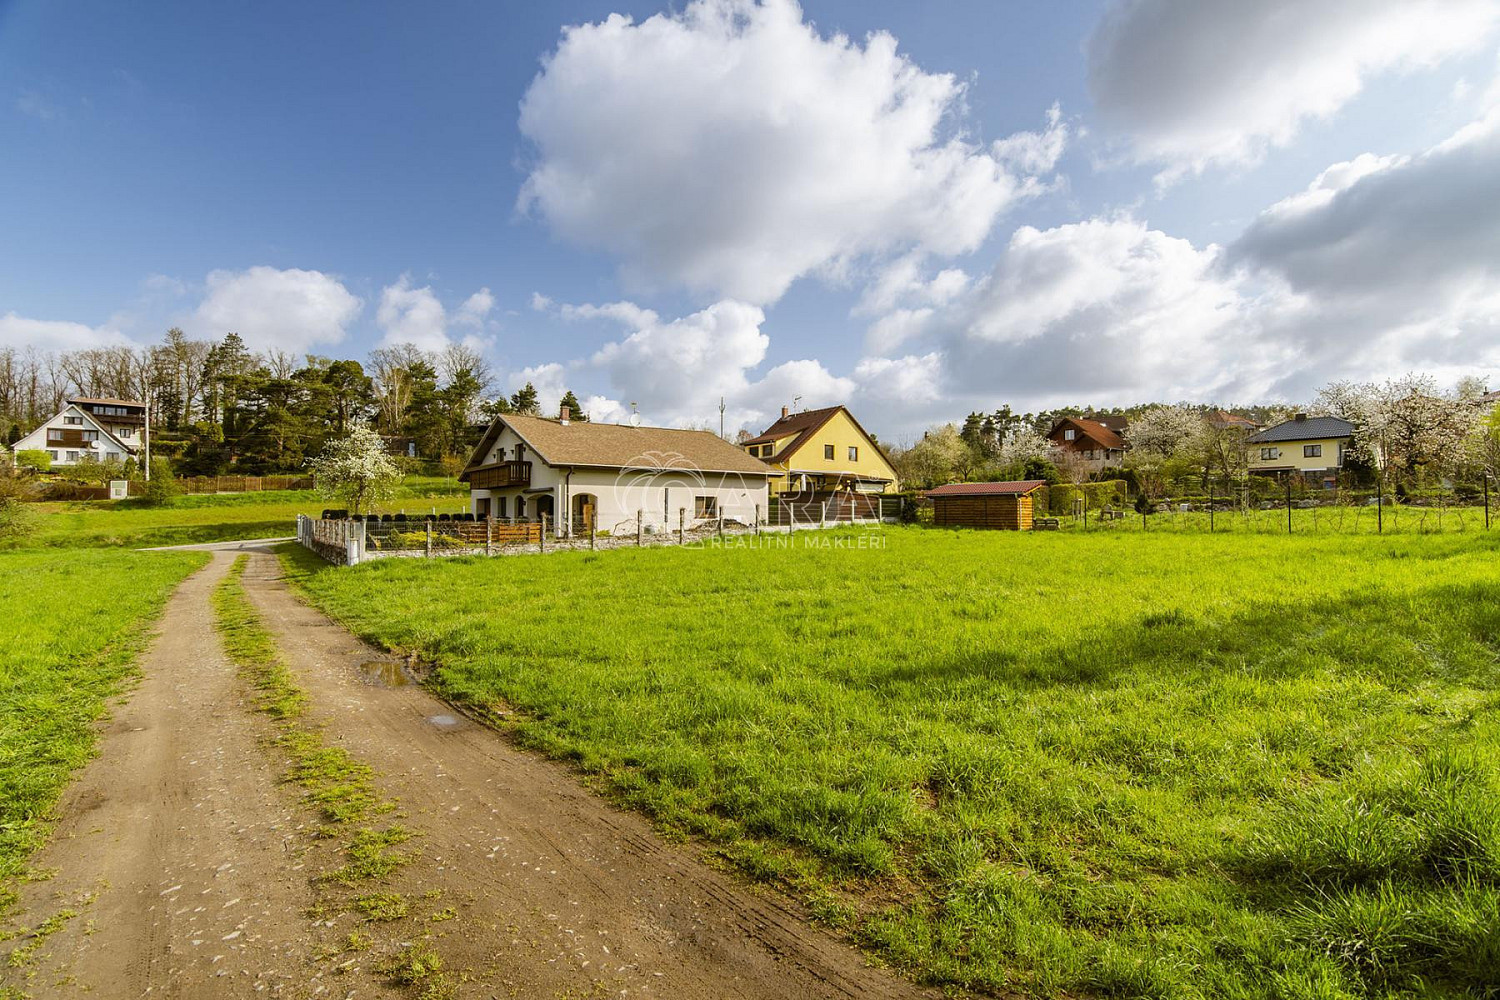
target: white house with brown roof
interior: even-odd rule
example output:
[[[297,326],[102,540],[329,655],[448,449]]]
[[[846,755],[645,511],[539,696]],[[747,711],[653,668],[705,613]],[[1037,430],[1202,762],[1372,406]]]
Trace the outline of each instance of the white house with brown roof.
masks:
[[[561,535],[584,533],[589,529],[616,534],[635,531],[638,513],[645,531],[665,531],[723,519],[748,524],[767,514],[769,467],[711,432],[573,421],[565,408],[557,419],[509,413],[492,421],[459,478],[470,485],[472,511],[476,517],[536,520],[545,515]]]
[[[13,444],[13,451],[40,450],[48,453],[54,467],[69,467],[77,464],[84,455],[91,455],[102,462],[112,458],[122,461],[139,453],[146,421],[146,404],[138,401],[107,398],[74,397],[67,400],[62,410]]]

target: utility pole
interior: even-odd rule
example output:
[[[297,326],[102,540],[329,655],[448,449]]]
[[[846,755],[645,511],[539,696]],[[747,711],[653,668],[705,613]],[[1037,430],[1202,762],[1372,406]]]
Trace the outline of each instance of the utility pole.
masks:
[[[145,460],[144,464],[145,470],[144,478],[146,482],[150,482],[150,420],[152,400],[151,388],[148,382],[145,394],[145,410],[143,434],[143,447]]]

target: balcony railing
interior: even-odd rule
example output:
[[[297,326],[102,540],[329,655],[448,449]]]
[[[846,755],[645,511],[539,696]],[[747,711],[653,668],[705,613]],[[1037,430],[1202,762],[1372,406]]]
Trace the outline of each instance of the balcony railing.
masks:
[[[532,463],[528,461],[507,461],[479,467],[469,473],[469,482],[471,489],[500,489],[516,487],[526,487],[530,485]]]

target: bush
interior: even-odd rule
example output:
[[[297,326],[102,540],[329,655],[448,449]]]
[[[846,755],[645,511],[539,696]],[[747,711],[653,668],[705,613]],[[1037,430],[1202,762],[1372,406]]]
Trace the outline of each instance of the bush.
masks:
[[[51,457],[47,451],[39,449],[25,449],[16,453],[15,460],[16,467],[30,470],[34,472],[46,472],[51,470]]]
[[[1126,499],[1126,482],[1118,479],[1087,483],[1080,486],[1064,484],[1055,484],[1047,488],[1046,510],[1052,515],[1066,515],[1072,513],[1074,500],[1085,496],[1088,510],[1097,510],[1107,506],[1122,506]]]
[[[171,470],[170,464],[163,458],[157,457],[152,459],[150,467],[151,478],[146,482],[143,492],[143,503],[152,506],[162,506],[170,504],[181,492],[181,488]]]

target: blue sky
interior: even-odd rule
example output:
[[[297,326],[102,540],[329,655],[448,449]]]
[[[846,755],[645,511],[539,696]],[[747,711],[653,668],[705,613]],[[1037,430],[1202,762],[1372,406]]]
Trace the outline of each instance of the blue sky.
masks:
[[[174,323],[205,339],[239,328],[255,346],[360,357],[379,343],[466,341],[486,352],[503,387],[530,377],[548,394],[570,386],[606,419],[634,403],[658,421],[709,423],[724,395],[735,421],[754,427],[796,395],[807,405],[850,400],[893,439],[974,408],[1171,399],[1304,398],[1331,377],[1374,378],[1419,369],[1500,379],[1500,227],[1493,190],[1500,14],[1489,0],[1237,4],[1159,0],[1043,4],[775,2],[512,4],[59,4],[0,2],[0,349],[149,342]],[[1385,267],[1408,254],[1417,265],[1394,278]]]

